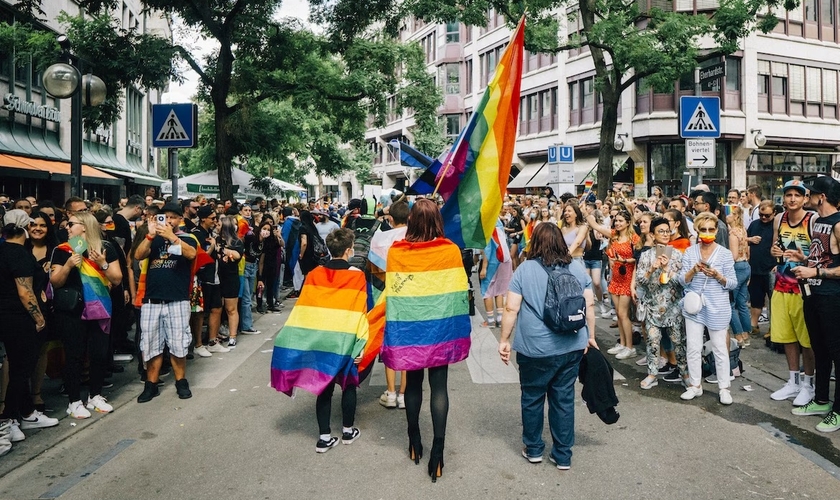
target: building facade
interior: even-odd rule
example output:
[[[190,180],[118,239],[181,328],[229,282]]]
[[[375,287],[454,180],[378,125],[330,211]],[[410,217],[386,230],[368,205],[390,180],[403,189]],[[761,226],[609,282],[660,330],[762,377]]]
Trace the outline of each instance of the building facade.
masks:
[[[720,196],[730,187],[743,188],[753,183],[761,186],[765,196],[780,200],[782,186],[787,180],[840,171],[840,107],[838,103],[840,60],[840,31],[837,2],[804,0],[795,11],[777,13],[781,21],[772,34],[752,34],[741,42],[741,50],[730,56],[705,62],[702,66],[722,65],[726,74],[703,85],[702,95],[720,97],[720,138],[716,139],[715,167],[703,170],[703,180]],[[603,104],[595,88],[595,70],[587,47],[553,54],[525,53],[518,132],[513,170],[519,172],[509,185],[509,192],[526,192],[552,183],[562,191],[581,191],[586,178],[595,178]],[[686,168],[685,140],[680,137],[679,97],[695,95],[694,73],[674,83],[672,92],[656,93],[641,82],[621,94],[616,135],[624,144],[614,159],[615,186],[633,186],[636,196],[646,196],[654,186],[660,186],[667,196],[683,192],[685,172],[690,171],[694,185],[697,171]],[[485,27],[467,27],[456,23],[429,25],[408,19],[402,40],[419,42],[426,53],[426,60],[446,98],[440,112],[447,134],[454,137],[463,127],[491,77],[511,32],[501,15],[490,10]],[[413,122],[410,112],[400,115],[394,110],[384,128],[369,129],[366,137],[374,154],[374,170],[381,176],[383,188],[403,188],[417,174],[401,166],[397,155],[386,146],[392,138],[411,140]],[[575,185],[557,185],[548,177],[547,149],[554,144],[575,145]],[[676,11],[702,13],[717,8],[716,0],[678,0],[666,3]],[[564,19],[567,34],[582,30],[573,7],[557,14]]]
[[[70,196],[70,99],[54,99],[44,90],[40,74],[31,63],[24,61],[15,64],[11,55],[0,58],[0,91],[4,97],[0,110],[0,190],[14,199],[29,196],[61,203]],[[145,193],[149,188],[159,188],[162,181],[156,172],[159,162],[156,151],[152,149],[151,106],[160,102],[162,91],[132,87],[124,90],[123,114],[116,123],[84,134],[82,153],[84,194],[88,198],[100,197],[107,202],[116,202],[120,196]],[[162,15],[144,12],[141,0],[122,0],[112,14],[124,29],[133,29],[171,39],[172,35],[169,20]],[[39,28],[59,35],[63,29],[56,19],[62,11],[77,16],[81,10],[74,0],[53,0],[41,3],[47,20]],[[15,10],[6,1],[0,0],[0,19],[10,24],[16,22]]]

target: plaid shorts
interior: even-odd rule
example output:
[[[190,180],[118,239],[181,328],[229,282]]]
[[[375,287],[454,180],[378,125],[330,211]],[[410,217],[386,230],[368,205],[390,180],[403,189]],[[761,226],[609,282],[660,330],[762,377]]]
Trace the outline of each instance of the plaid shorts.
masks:
[[[169,346],[170,354],[178,358],[186,357],[192,336],[189,324],[190,312],[190,305],[189,300],[159,304],[153,303],[143,303],[141,308],[140,321],[141,331],[140,348],[144,360],[149,360],[162,353],[165,344]]]

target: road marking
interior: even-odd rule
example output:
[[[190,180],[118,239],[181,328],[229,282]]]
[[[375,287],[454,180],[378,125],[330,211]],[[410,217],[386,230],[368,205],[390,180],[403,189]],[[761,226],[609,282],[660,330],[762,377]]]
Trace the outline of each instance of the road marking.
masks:
[[[793,437],[781,431],[768,422],[761,422],[756,424],[774,437],[793,449],[801,455],[826,471],[836,479],[840,479],[840,468],[811,449],[806,448]]]
[[[84,479],[92,474],[135,442],[132,438],[120,441],[109,450],[102,454],[76,473],[67,477],[56,485],[50,490],[40,495],[39,499],[54,499],[59,497]]]

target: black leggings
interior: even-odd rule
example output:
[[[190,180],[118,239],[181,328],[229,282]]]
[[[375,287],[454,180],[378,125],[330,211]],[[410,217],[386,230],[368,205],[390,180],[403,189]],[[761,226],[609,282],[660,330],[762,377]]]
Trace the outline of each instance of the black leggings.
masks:
[[[316,416],[319,428],[319,434],[330,434],[331,403],[336,383],[332,383],[316,398]],[[342,422],[343,426],[348,428],[352,427],[354,423],[357,401],[357,395],[356,386],[348,386],[342,393]]]
[[[267,306],[272,306],[276,303],[275,292],[275,288],[278,277],[278,270],[276,266],[266,266],[265,263],[262,275],[264,286],[263,299],[259,299],[257,304],[261,306],[262,300],[266,301]]]
[[[430,405],[434,434],[434,438],[444,438],[445,434],[449,405],[447,385],[448,377],[448,365],[437,367],[429,368],[429,384],[431,392]],[[414,430],[419,434],[419,415],[422,404],[422,388],[424,377],[424,370],[411,370],[407,372],[407,383],[404,396],[409,435]]]

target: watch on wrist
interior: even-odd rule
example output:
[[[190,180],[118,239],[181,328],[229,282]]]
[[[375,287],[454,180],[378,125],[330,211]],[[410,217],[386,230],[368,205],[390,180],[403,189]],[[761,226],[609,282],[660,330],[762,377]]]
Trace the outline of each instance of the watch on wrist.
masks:
[[[102,270],[107,270],[109,267],[110,265],[107,261],[106,263],[100,266]]]

